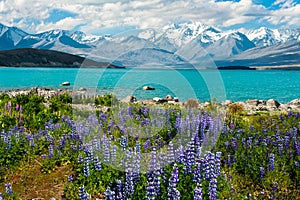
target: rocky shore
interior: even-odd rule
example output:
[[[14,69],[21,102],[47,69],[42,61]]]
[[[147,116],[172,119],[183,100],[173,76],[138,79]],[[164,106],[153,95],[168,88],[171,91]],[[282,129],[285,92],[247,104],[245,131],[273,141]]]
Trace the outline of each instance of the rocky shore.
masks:
[[[185,102],[180,102],[178,98],[168,95],[163,98],[155,97],[150,100],[139,100],[133,96],[128,96],[125,98],[117,101],[125,103],[134,103],[144,105],[148,105],[169,104],[176,105],[180,107],[193,108],[205,108],[209,107],[214,106],[225,109],[231,106],[236,105],[240,106],[241,108],[249,114],[253,114],[261,112],[272,112],[276,111],[280,112],[299,111],[300,113],[300,98],[291,101],[287,103],[281,103],[274,99],[265,100],[251,99],[251,100],[235,102],[231,100],[227,100],[222,102],[200,102],[194,99],[190,99]],[[31,89],[23,90],[15,89],[17,90],[0,91],[0,94],[7,94],[11,97],[14,97],[18,95],[26,95],[30,93],[34,93],[38,95],[43,96],[47,99],[54,95],[57,95],[61,93],[68,93],[84,99],[95,97],[95,95],[91,96],[89,95],[87,90],[81,88],[76,91],[69,89],[60,89],[38,88],[33,88]],[[87,105],[83,104],[81,105],[77,105],[74,107],[85,109],[89,107],[94,108],[96,106],[90,103]]]

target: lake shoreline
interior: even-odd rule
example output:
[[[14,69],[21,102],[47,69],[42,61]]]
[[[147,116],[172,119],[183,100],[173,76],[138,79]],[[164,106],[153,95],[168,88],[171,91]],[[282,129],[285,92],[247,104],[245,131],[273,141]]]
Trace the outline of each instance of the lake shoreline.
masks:
[[[281,103],[274,99],[264,100],[255,99],[251,99],[244,101],[238,101],[226,100],[221,102],[213,101],[209,101],[201,102],[197,100],[193,99],[189,99],[183,102],[178,100],[176,97],[172,97],[171,95],[167,95],[167,96],[163,98],[157,97],[152,98],[154,99],[140,100],[133,96],[128,96],[123,99],[119,99],[116,101],[123,103],[129,103],[142,105],[146,106],[163,105],[173,105],[178,106],[182,108],[198,108],[203,109],[213,107],[221,109],[226,109],[230,107],[237,106],[241,107],[248,114],[254,114],[262,112],[286,112],[293,111],[300,112],[300,97],[291,101],[287,103]],[[15,97],[18,95],[27,95],[31,93],[41,96],[45,97],[46,100],[52,97],[52,96],[67,93],[80,99],[85,99],[98,97],[104,95],[94,95],[89,94],[85,88],[80,88],[77,90],[72,90],[68,88],[56,89],[42,88],[37,87],[29,89],[19,89],[3,91],[0,91],[0,94],[6,94],[10,97]],[[92,110],[98,107],[92,103],[82,104],[74,103],[74,108],[87,109]]]

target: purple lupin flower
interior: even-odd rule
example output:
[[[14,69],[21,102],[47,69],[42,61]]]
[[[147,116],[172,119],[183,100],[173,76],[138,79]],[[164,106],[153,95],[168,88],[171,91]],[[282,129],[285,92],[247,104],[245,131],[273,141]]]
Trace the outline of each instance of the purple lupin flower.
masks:
[[[145,141],[143,145],[143,146],[146,151],[149,147],[150,149],[151,143],[149,139]]]
[[[85,177],[88,177],[90,174],[89,162],[90,162],[88,157],[85,157],[84,160],[83,173]]]
[[[202,189],[200,184],[197,184],[194,190],[194,195],[193,199],[196,200],[202,200],[203,198]]]
[[[125,150],[128,145],[128,139],[124,136],[122,136],[120,140],[120,144],[122,147],[124,151],[125,151]]]
[[[110,153],[108,143],[106,140],[104,147],[104,151],[103,149],[104,153],[104,160],[102,160],[106,163],[108,163],[110,160]]]
[[[170,141],[168,146],[167,149],[167,163],[170,164],[174,162],[175,158],[174,151],[174,147],[172,141]]]
[[[194,174],[193,181],[196,183],[200,184],[201,182],[202,177],[201,172],[201,163],[197,163],[195,169],[194,170]]]
[[[81,154],[79,154],[77,161],[78,165],[79,164],[83,163],[83,158]]]
[[[100,171],[101,169],[101,163],[98,157],[94,157],[93,161],[94,163],[94,167],[96,171]]]
[[[168,191],[167,196],[168,199],[176,200],[180,200],[180,192],[176,189],[176,185],[179,181],[178,170],[178,166],[177,168],[176,162],[173,167],[173,172],[172,170],[171,176],[169,180],[169,185],[167,191]]]
[[[8,184],[5,184],[5,188],[6,194],[11,195],[13,194],[12,185],[10,183],[6,183]]]
[[[155,184],[153,184],[155,192],[157,196],[160,196],[161,192],[160,194],[161,190],[160,191],[161,178],[161,171],[160,162],[156,162],[155,168],[153,172],[154,177],[153,182]]]
[[[227,162],[228,166],[231,166],[232,162],[231,161],[231,155],[229,153],[228,156]]]
[[[187,158],[185,164],[188,172],[191,173],[192,173],[192,165],[194,164],[195,160],[195,151],[194,142],[194,138],[192,137],[190,142],[188,144],[187,153],[186,151]]]
[[[231,140],[231,145],[234,150],[235,153],[238,147],[238,143],[236,138],[232,137]]]
[[[115,200],[115,192],[113,191],[109,188],[104,192],[105,198],[105,200]]]
[[[141,156],[140,152],[133,151],[135,152],[133,154],[134,158],[132,162],[133,162],[133,175],[134,181],[137,181],[140,177],[140,170]]]
[[[272,187],[273,194],[274,193],[276,193],[278,189],[278,182],[273,182]]]
[[[46,154],[42,154],[41,157],[43,160],[46,159],[47,155]]]
[[[290,148],[290,136],[287,135],[285,136],[284,147],[286,150]]]
[[[2,193],[0,193],[0,200],[4,200],[2,196]]]
[[[269,170],[272,171],[273,171],[275,167],[274,168],[275,156],[272,152],[272,154],[270,154],[269,159]]]
[[[123,200],[123,188],[122,181],[121,180],[117,180],[116,183],[117,183],[116,196],[116,200]]]
[[[133,176],[132,159],[132,151],[130,147],[126,152],[125,172],[125,190],[124,192],[126,197],[128,198],[134,193]]]
[[[111,148],[111,153],[110,158],[111,156],[111,161],[112,163],[116,163],[117,157],[117,149],[116,145],[112,145]]]
[[[152,172],[149,173],[152,174],[147,176],[149,176],[147,180],[146,193],[146,199],[149,200],[154,200],[155,198],[156,193],[155,192],[154,182],[153,179]]]
[[[179,145],[179,146],[176,152],[176,161],[179,163],[184,163],[185,161],[184,149],[182,145]]]
[[[67,182],[70,182],[74,180],[72,175],[69,175],[67,180],[69,181]]]
[[[260,167],[260,179],[262,179],[264,177],[265,173],[265,169],[262,167]]]
[[[54,154],[53,149],[54,145],[50,144],[48,148],[48,157],[51,158],[55,155]]]
[[[216,165],[215,154],[214,154],[210,152],[209,151],[208,163],[209,161],[210,173],[210,178],[217,178],[217,176],[215,172],[216,168]]]
[[[175,127],[179,133],[180,130],[181,118],[181,117],[180,113],[178,113],[176,117]]]
[[[212,200],[216,200],[217,198],[217,180],[214,178],[210,180],[209,185],[208,191],[209,195],[209,199]]]
[[[300,155],[300,143],[299,145],[300,142],[297,142],[295,138],[294,143],[294,147],[296,151],[298,156]]]
[[[215,159],[215,173],[217,177],[220,176],[221,172],[221,157],[222,153],[220,152],[216,152]]]

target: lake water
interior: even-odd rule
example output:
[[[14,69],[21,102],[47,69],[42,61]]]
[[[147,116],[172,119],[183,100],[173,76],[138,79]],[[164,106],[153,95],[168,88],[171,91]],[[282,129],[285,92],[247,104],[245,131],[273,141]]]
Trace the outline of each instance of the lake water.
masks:
[[[188,70],[184,69],[180,70],[168,69],[141,69],[137,68],[127,69],[94,69],[80,68],[81,69],[68,68],[0,68],[0,90],[20,89],[33,87],[62,88],[59,84],[65,81],[69,81],[72,85],[66,88],[76,90],[81,87],[89,88],[92,93],[105,94],[112,92],[120,98],[130,95],[136,96],[139,99],[151,99],[154,97],[164,97],[168,94],[178,97],[180,101],[184,101],[190,98],[198,98],[201,102],[215,98],[218,102],[226,99],[230,99],[234,101],[245,101],[249,99],[262,99],[266,100],[273,98],[282,103],[286,103],[292,100],[300,97],[300,71],[294,70],[266,70],[262,71],[254,70]],[[148,92],[141,89],[146,85],[156,88]]]

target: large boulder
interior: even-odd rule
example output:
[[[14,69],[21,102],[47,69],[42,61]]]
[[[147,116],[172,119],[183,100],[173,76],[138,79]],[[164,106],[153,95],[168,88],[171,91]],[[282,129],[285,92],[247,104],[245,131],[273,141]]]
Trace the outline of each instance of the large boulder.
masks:
[[[226,107],[233,103],[233,101],[231,100],[226,100],[222,102],[222,105]]]
[[[300,99],[295,99],[293,100],[286,104],[290,107],[290,108],[296,110],[300,109]]]
[[[148,86],[143,86],[143,90],[155,90],[155,88]]]
[[[257,106],[259,104],[259,100],[255,99],[253,100],[247,100],[246,103],[247,105],[252,106]]]
[[[295,99],[293,100],[286,104],[290,105],[300,107],[300,99]]]
[[[125,97],[125,98],[121,100],[121,102],[126,103],[132,103],[137,102],[137,101],[136,97],[132,96],[129,96]]]
[[[170,95],[166,95],[165,99],[168,101],[172,101],[173,99],[174,98]]]
[[[62,86],[70,86],[70,82],[67,81],[60,84]]]
[[[266,106],[272,108],[278,108],[280,105],[280,103],[274,99],[270,99],[266,102]]]

